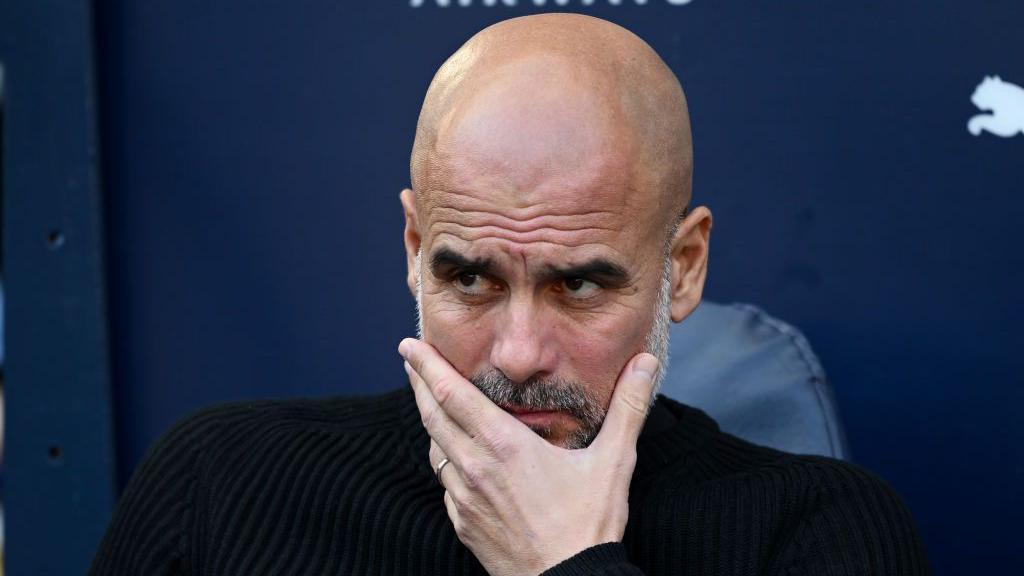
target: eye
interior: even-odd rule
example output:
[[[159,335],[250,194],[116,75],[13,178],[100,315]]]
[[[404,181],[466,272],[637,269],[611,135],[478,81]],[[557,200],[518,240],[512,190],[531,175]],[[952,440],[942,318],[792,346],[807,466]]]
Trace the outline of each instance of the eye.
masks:
[[[468,273],[459,273],[454,280],[455,287],[461,292],[472,295],[478,295],[484,293],[487,289],[487,282],[480,274]]]
[[[585,299],[594,296],[601,287],[594,282],[581,278],[575,277],[562,280],[566,291],[572,298],[579,299]]]

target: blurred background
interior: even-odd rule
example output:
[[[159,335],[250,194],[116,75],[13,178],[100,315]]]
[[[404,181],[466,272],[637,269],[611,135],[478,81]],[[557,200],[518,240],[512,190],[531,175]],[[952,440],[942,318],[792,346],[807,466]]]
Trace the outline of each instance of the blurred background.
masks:
[[[1020,538],[1024,509],[1024,353],[1024,227],[1024,134],[969,133],[968,121],[988,106],[1024,130],[1024,5],[1018,0],[922,0],[835,2],[708,0],[295,0],[171,1],[0,0],[0,174],[2,203],[4,462],[0,471],[6,529],[5,557],[9,574],[83,574],[124,484],[152,441],[173,422],[201,406],[225,400],[379,392],[406,385],[394,346],[414,331],[413,302],[406,288],[399,191],[409,184],[408,157],[423,94],[437,66],[475,31],[500,19],[549,10],[584,12],[617,22],[646,39],[678,75],[688,96],[695,144],[694,199],[715,213],[707,299],[753,303],[804,330],[830,376],[855,462],[880,474],[904,497],[919,526],[936,574],[1024,574]]]

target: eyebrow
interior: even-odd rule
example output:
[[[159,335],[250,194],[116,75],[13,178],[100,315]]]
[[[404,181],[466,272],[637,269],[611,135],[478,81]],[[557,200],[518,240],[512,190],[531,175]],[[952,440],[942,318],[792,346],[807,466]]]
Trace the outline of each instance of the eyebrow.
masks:
[[[541,280],[547,282],[570,278],[583,278],[597,281],[609,287],[621,287],[629,284],[630,275],[625,268],[617,263],[605,258],[598,257],[577,265],[565,266],[547,265],[541,275]],[[438,277],[442,277],[456,270],[478,274],[492,274],[494,270],[493,260],[486,258],[470,258],[447,247],[441,247],[431,256],[430,263],[432,273]]]
[[[542,277],[545,281],[551,281],[568,278],[581,278],[595,280],[609,287],[620,287],[629,283],[630,275],[624,267],[610,260],[598,257],[577,265],[563,267],[550,265],[545,268]]]
[[[451,271],[456,269],[468,272],[485,274],[491,272],[493,267],[493,263],[491,259],[485,258],[479,258],[475,259],[467,257],[447,247],[440,247],[432,256],[430,262],[431,270],[434,276],[440,277]]]

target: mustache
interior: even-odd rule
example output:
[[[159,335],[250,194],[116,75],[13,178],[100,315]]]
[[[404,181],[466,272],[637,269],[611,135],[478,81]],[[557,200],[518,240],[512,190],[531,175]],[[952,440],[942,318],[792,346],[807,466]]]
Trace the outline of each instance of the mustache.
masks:
[[[478,389],[494,403],[500,406],[515,406],[540,411],[563,411],[574,417],[586,429],[595,430],[599,428],[605,416],[605,410],[586,386],[579,382],[555,377],[533,378],[517,384],[497,369],[490,369],[475,375],[469,379]]]

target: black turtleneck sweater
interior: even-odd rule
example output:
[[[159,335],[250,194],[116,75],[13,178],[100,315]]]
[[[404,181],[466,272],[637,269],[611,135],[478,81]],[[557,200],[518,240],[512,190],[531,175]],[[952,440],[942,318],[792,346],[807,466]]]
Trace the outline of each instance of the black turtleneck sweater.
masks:
[[[118,505],[91,569],[92,575],[409,575],[486,574],[472,553],[459,542],[444,509],[443,494],[428,461],[428,440],[409,388],[377,397],[252,402],[210,408],[182,421],[163,436],[136,471]],[[660,396],[638,442],[637,464],[630,488],[629,519],[623,542],[599,545],[581,552],[544,573],[554,575],[912,575],[929,573],[925,553],[907,509],[886,482],[859,467],[826,457],[792,455],[751,444],[725,433],[703,412]]]

